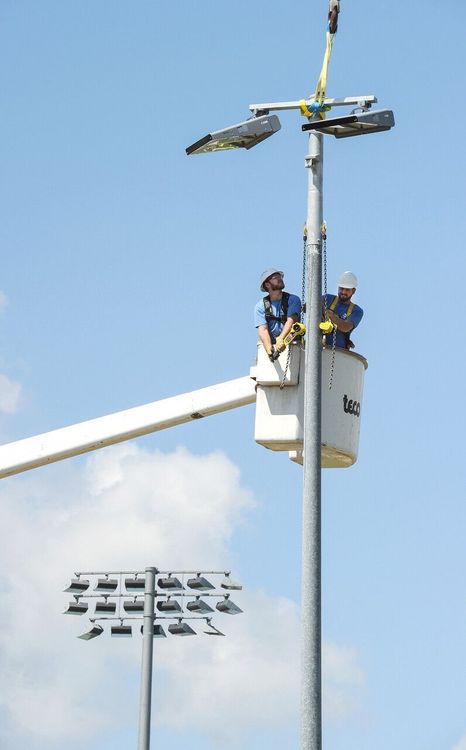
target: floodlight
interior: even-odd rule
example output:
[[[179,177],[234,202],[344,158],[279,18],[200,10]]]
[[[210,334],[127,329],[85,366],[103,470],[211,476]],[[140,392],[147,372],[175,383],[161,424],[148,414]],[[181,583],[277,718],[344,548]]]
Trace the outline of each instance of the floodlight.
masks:
[[[99,625],[93,625],[93,627],[88,631],[79,636],[76,636],[80,639],[85,640],[90,640],[95,638],[103,633],[104,631],[103,627]]]
[[[276,115],[263,115],[259,117],[253,117],[245,121],[230,127],[210,133],[193,144],[186,149],[187,155],[241,148],[250,149],[282,128],[280,122]]]
[[[98,579],[96,586],[94,590],[99,593],[114,593],[118,586],[118,579],[110,579],[107,575],[107,577]]]
[[[216,604],[216,608],[221,612],[234,615],[244,612],[240,608],[229,599],[229,595],[226,595],[225,599],[220,601]]]
[[[186,606],[189,611],[197,613],[205,613],[214,612],[213,608],[199,597],[196,597],[196,599],[188,602]]]
[[[144,591],[145,587],[145,578],[125,578],[125,586],[127,591]]]
[[[199,574],[194,578],[188,579],[187,584],[189,588],[201,591],[207,591],[215,588],[215,586],[204,577]]]
[[[178,578],[168,575],[170,576],[159,578],[157,582],[158,587],[163,589],[176,590],[181,590],[184,588],[181,582]]]
[[[326,134],[333,135],[337,138],[343,138],[384,131],[391,129],[395,124],[394,116],[392,110],[378,110],[370,111],[354,112],[350,115],[333,118],[325,120],[314,120],[301,126],[303,131],[315,130]]]
[[[204,631],[204,633],[208,635],[219,636],[224,636],[226,635],[219,630],[213,625],[212,624],[210,619],[207,620],[207,626],[212,630]]]
[[[140,614],[144,612],[144,601],[124,601],[123,606],[124,610],[129,614]]]
[[[89,580],[85,579],[78,578],[72,579],[70,585],[64,591],[69,593],[76,594],[82,593],[89,588]]]
[[[88,603],[84,602],[74,601],[76,602],[70,602],[67,609],[62,614],[77,615],[81,615],[86,613],[88,609]]]
[[[162,612],[177,612],[181,611],[181,607],[179,603],[175,600],[169,598],[166,600],[162,600],[157,602],[157,609]]]
[[[180,621],[178,623],[170,624],[168,627],[169,632],[174,635],[186,636],[191,635],[196,635],[196,631],[191,628],[188,623]]]
[[[95,612],[96,615],[112,615],[116,613],[116,602],[109,602],[105,600],[104,601],[100,601],[96,603]]]
[[[153,637],[156,638],[165,638],[167,637],[165,632],[162,626],[158,624],[154,624],[153,629]],[[141,626],[140,630],[142,635],[143,631],[143,626]]]
[[[132,637],[132,625],[124,625],[122,624],[120,625],[111,626],[111,637]]]
[[[223,588],[229,590],[242,590],[242,585],[239,583],[231,579],[229,574],[230,573],[226,574],[223,580],[220,585]]]

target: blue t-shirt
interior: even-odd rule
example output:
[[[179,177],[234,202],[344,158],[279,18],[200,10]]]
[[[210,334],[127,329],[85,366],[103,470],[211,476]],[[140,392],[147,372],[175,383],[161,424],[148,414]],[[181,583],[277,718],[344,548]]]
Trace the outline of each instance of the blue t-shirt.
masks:
[[[353,303],[353,309],[350,315],[347,316],[349,305],[342,302],[339,299],[333,311],[341,318],[344,320],[348,320],[353,323],[353,330],[359,324],[363,316],[363,310],[357,305]],[[337,329],[336,342],[336,346],[339,347],[345,348],[346,344],[345,334]],[[329,309],[336,295],[327,294],[326,298],[327,302],[327,309]],[[331,346],[333,342],[333,332],[325,337],[327,345]],[[351,337],[351,332],[349,334]]]
[[[254,314],[254,323],[256,327],[267,324],[265,316],[265,311],[263,298],[255,305]],[[300,316],[301,310],[301,300],[295,295],[289,294],[287,317],[291,317],[293,315]],[[272,338],[275,339],[279,336],[283,329],[284,324],[280,321],[272,320],[268,322],[268,327]],[[274,317],[280,317],[281,309],[281,300],[270,301]]]

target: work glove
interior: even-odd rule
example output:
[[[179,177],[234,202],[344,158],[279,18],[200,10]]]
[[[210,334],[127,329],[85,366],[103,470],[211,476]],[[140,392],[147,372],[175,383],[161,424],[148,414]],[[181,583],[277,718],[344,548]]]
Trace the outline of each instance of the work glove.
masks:
[[[263,344],[265,350],[268,356],[271,357],[273,353],[273,348],[271,343],[269,344]]]
[[[285,344],[284,343],[283,338],[280,337],[276,339],[275,347],[278,352],[282,352],[285,348]]]

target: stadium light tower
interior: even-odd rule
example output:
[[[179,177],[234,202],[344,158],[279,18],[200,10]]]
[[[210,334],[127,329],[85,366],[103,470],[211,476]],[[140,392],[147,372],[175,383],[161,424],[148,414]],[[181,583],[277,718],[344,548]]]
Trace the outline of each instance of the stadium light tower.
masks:
[[[322,314],[322,241],[323,209],[323,135],[332,135],[339,139],[389,130],[395,125],[392,110],[371,110],[371,105],[377,102],[375,95],[339,98],[325,98],[322,104],[326,108],[353,106],[349,115],[324,120],[317,111],[302,127],[302,131],[309,131],[308,148],[304,165],[308,169],[306,262],[307,274],[305,371],[304,416],[302,542],[302,617],[301,676],[301,750],[322,750],[321,599],[321,418],[322,406],[321,383],[321,333],[319,327]],[[242,125],[249,123],[252,130],[255,122],[275,117],[269,113],[291,110],[303,111],[303,101],[252,104],[249,108],[253,116]],[[216,151],[240,147],[229,140],[231,128],[215,132]],[[203,139],[186,149],[187,155],[209,151],[198,146],[207,142]],[[314,97],[304,102],[309,113],[315,103]],[[243,147],[249,148],[264,138]],[[279,130],[275,123],[274,132]]]
[[[189,636],[198,634],[187,621],[202,622],[210,629],[204,631],[206,635],[225,636],[212,623],[212,616],[216,609],[220,613],[235,615],[243,612],[230,598],[230,591],[242,590],[242,586],[230,578],[230,571],[160,571],[154,567],[148,567],[143,571],[93,572],[78,572],[65,591],[74,597],[63,614],[82,615],[88,613],[90,599],[97,598],[93,615],[90,619],[91,628],[77,637],[84,641],[92,640],[105,632],[100,622],[116,621],[120,624],[110,626],[112,637],[131,637],[133,633],[132,621],[142,621],[141,631],[143,635],[139,719],[138,750],[150,750],[150,728],[154,638],[166,638],[166,633],[160,621],[171,621],[167,628],[170,635]],[[212,583],[206,576],[224,576],[220,582],[216,577]],[[209,596],[211,604],[203,600]],[[91,590],[92,578],[95,584]]]

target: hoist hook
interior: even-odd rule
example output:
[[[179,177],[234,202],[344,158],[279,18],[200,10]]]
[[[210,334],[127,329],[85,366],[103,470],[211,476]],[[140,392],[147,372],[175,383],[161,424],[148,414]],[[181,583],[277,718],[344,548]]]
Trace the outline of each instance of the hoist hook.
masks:
[[[328,29],[331,34],[335,34],[337,32],[338,24],[338,17],[340,10],[340,0],[329,0],[328,26]]]

